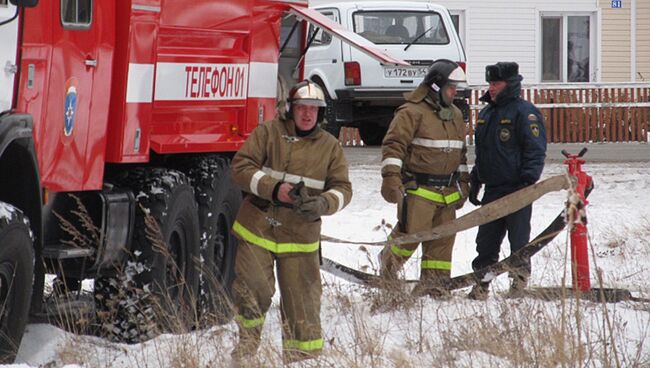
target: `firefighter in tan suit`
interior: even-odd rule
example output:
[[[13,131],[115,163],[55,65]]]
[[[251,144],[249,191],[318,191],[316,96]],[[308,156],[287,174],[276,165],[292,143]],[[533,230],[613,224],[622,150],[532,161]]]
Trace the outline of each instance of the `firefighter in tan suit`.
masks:
[[[283,323],[283,356],[286,363],[317,356],[323,348],[320,320],[321,283],[319,266],[321,216],[334,214],[344,208],[351,200],[352,192],[347,163],[338,140],[318,127],[317,123],[322,120],[326,104],[322,90],[315,83],[304,81],[297,84],[289,93],[286,118],[280,116],[256,128],[232,161],[233,178],[247,194],[233,226],[233,232],[240,239],[235,265],[235,279],[233,285],[233,298],[239,330],[239,342],[233,353],[233,363],[256,353],[260,342],[263,323],[275,290],[274,265],[276,269],[281,297],[281,312]]]
[[[426,230],[456,218],[455,212],[464,204],[468,194],[469,175],[466,161],[465,126],[461,111],[452,104],[458,83],[466,83],[465,73],[455,62],[447,60],[437,60],[430,68],[422,83],[406,98],[407,102],[398,108],[382,144],[382,197],[389,202],[398,204],[398,223],[391,234],[391,238]],[[450,277],[452,252],[455,236],[423,242],[420,279],[413,291],[414,296],[428,295],[438,298],[449,297],[449,291],[443,286]],[[381,252],[381,276],[388,281],[396,280],[398,271],[415,251],[419,244],[391,245]]]

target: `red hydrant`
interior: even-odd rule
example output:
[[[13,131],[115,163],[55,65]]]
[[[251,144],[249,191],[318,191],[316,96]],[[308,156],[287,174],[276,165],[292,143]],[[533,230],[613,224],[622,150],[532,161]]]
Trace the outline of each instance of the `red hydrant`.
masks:
[[[573,284],[574,289],[578,289],[583,292],[589,292],[591,288],[590,283],[590,279],[588,253],[588,239],[587,228],[586,207],[588,202],[585,196],[585,191],[593,189],[593,184],[592,177],[582,170],[582,166],[586,161],[580,158],[587,152],[586,146],[577,154],[570,154],[562,149],[562,154],[567,158],[564,162],[568,167],[569,174],[575,178],[577,182],[575,190],[576,194],[579,198],[570,199],[567,217],[573,222],[569,224],[571,231],[571,253]]]

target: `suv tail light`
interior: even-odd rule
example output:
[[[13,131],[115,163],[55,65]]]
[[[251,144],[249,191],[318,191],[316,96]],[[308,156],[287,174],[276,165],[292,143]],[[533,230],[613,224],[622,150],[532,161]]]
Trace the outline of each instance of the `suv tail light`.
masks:
[[[361,85],[361,77],[360,64],[357,62],[345,62],[344,65],[345,85]]]
[[[466,72],[466,63],[464,62],[459,62],[461,61],[457,62],[457,64],[461,67],[464,72]]]

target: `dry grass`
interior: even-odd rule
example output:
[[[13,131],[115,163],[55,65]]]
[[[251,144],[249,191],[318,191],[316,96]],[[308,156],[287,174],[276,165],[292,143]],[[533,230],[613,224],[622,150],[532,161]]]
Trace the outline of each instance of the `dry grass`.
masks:
[[[455,291],[452,299],[448,301],[411,297],[408,288],[401,283],[393,290],[366,289],[345,284],[327,283],[324,290],[322,315],[325,341],[324,354],[317,359],[292,365],[298,367],[340,367],[361,368],[434,366],[439,367],[636,367],[650,366],[650,350],[646,345],[650,330],[649,303],[622,302],[618,304],[591,302],[566,296],[528,297],[509,300],[493,290],[486,302],[466,300],[464,291]],[[75,363],[90,367],[177,367],[188,368],[227,367],[231,364],[230,353],[237,340],[237,329],[234,323],[213,327],[218,318],[207,317],[200,323],[204,330],[188,331],[186,311],[165,312],[156,316],[176,335],[163,335],[140,345],[127,346],[109,343],[102,339],[74,335],[62,346],[52,367]],[[247,367],[277,367],[282,365],[279,308],[275,304],[267,315],[262,344],[258,352],[242,364]],[[634,230],[636,234],[650,234],[650,222]],[[191,319],[199,324],[199,317],[193,313]],[[601,280],[601,272],[598,268],[595,278]],[[622,247],[624,252],[639,252]],[[641,293],[649,293],[646,287]]]

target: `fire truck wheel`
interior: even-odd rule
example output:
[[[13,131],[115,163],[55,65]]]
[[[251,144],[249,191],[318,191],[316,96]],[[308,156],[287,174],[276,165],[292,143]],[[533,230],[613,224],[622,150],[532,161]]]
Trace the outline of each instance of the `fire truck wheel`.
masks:
[[[201,323],[209,326],[215,323],[226,323],[232,316],[232,307],[230,301],[230,290],[234,275],[234,263],[237,246],[237,239],[230,232],[242,199],[241,192],[230,176],[229,159],[220,156],[212,155],[185,160],[180,166],[184,167],[194,187],[199,208],[199,216],[201,232],[201,253],[203,262],[201,266],[200,293],[198,300]]]
[[[100,321],[109,336],[114,340],[135,343],[151,338],[161,331],[183,332],[192,327],[195,321],[195,299],[198,290],[199,272],[196,262],[199,257],[200,238],[198,212],[193,189],[185,175],[178,171],[156,168],[142,168],[130,171],[119,179],[120,184],[132,188],[137,200],[135,221],[130,256],[124,270],[118,274],[118,285],[112,277],[100,278],[95,290],[98,313],[104,313],[105,319]]]
[[[12,363],[21,341],[28,318],[28,314],[32,292],[34,262],[33,241],[28,221],[21,211],[6,203],[0,202],[0,259],[0,363]]]

